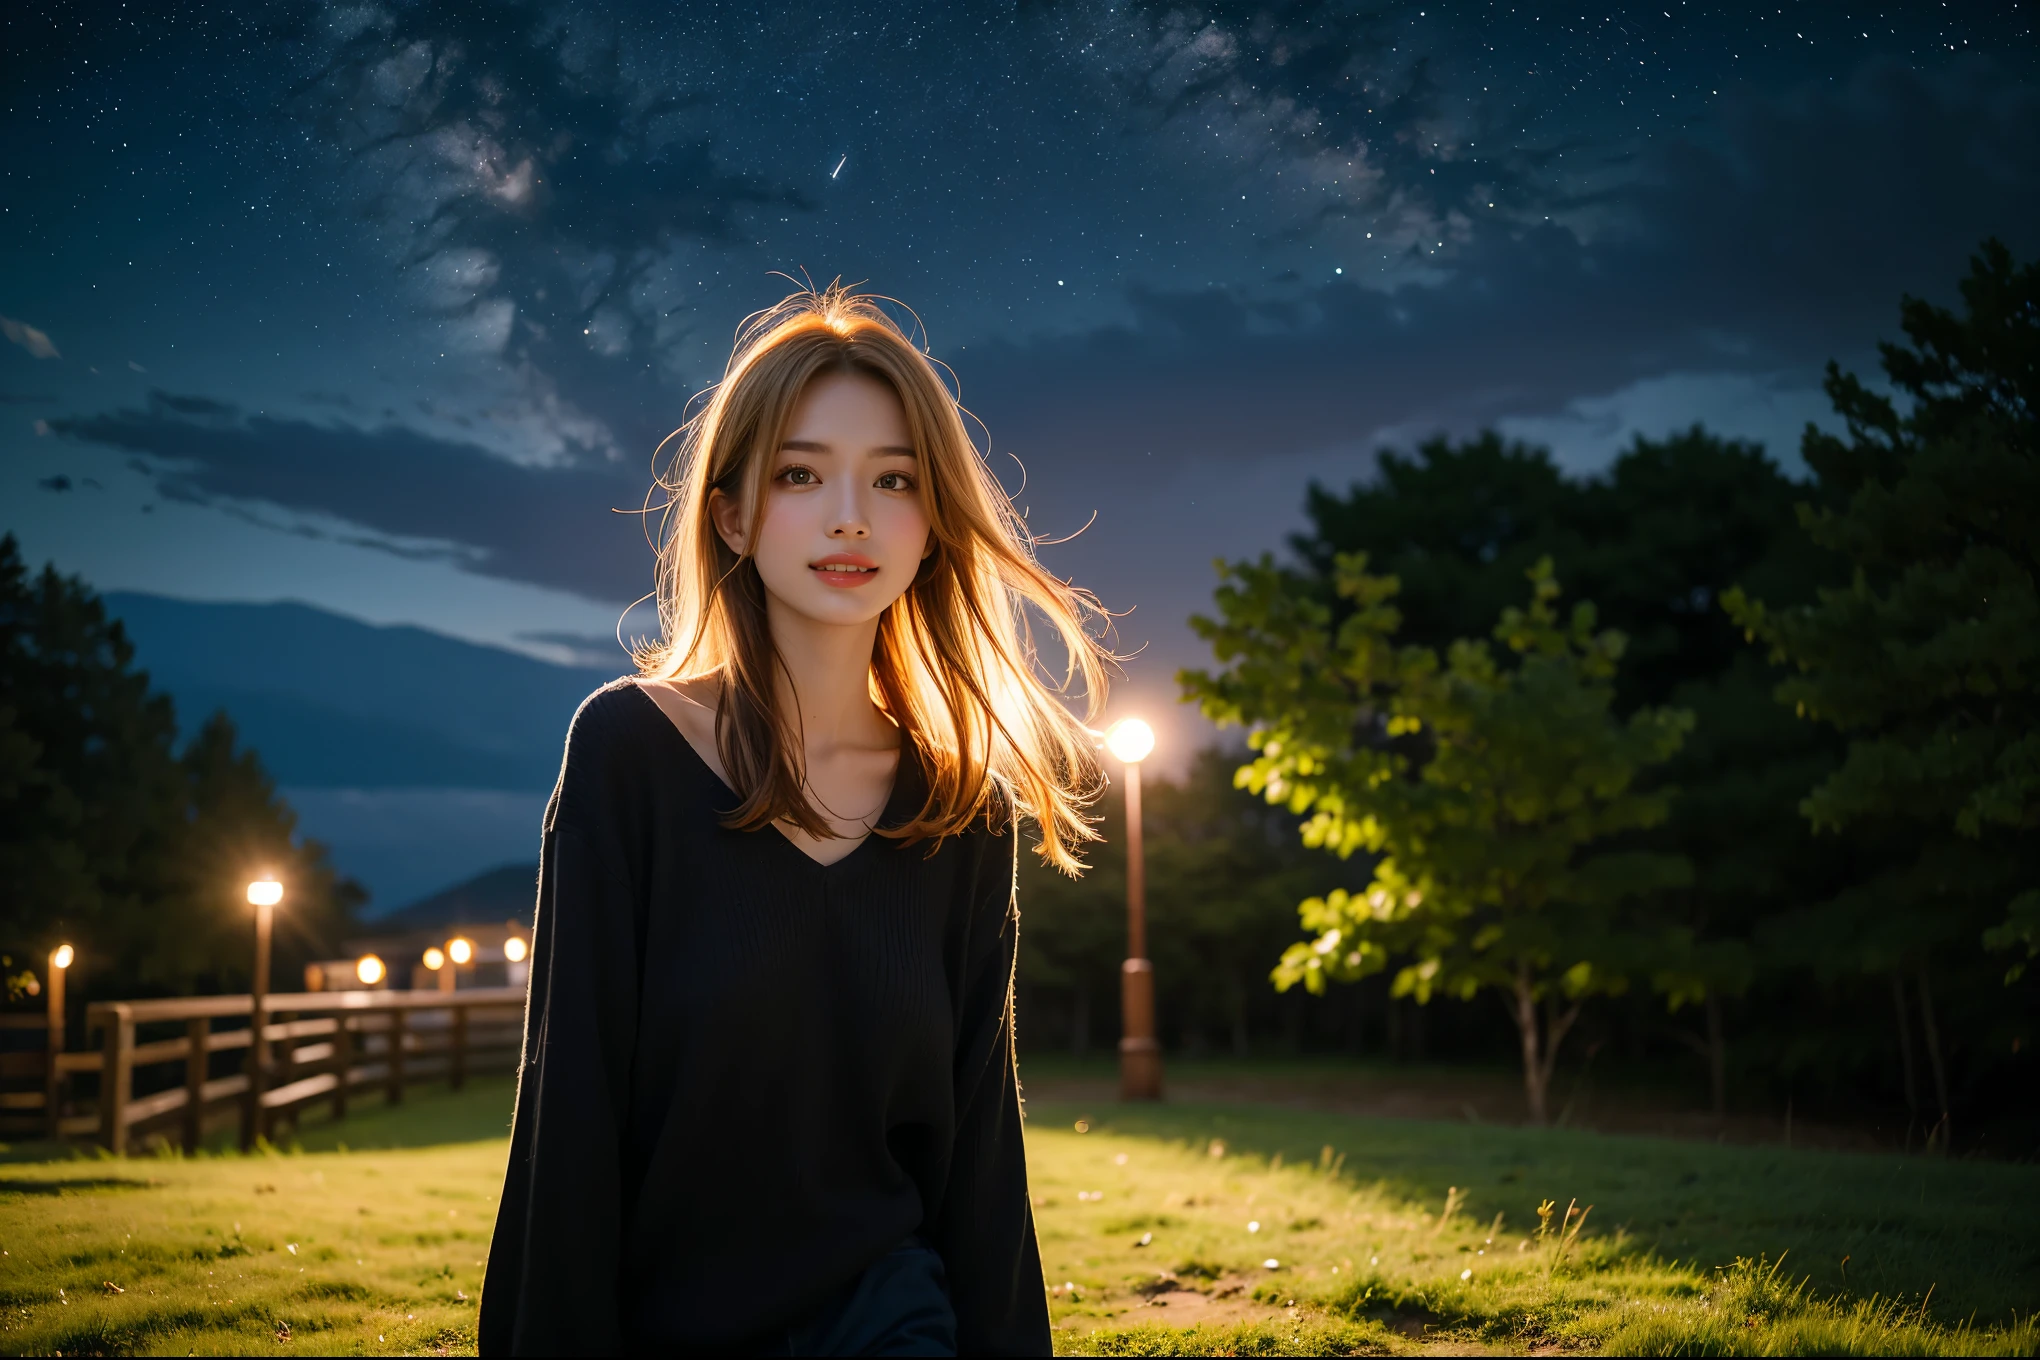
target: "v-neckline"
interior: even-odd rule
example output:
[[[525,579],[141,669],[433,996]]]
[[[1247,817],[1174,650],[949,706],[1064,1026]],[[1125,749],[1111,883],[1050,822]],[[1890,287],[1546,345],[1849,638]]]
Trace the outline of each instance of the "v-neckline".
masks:
[[[781,828],[776,821],[768,825],[777,838],[815,870],[826,872],[840,868],[860,856],[876,836],[876,828],[886,823],[902,788],[907,748],[903,739],[892,782],[876,819],[850,850],[833,861],[824,862],[813,856]],[[742,798],[697,748],[692,739],[643,686],[634,679],[629,684],[656,712],[662,724],[671,731],[705,776],[719,788],[741,804]]]

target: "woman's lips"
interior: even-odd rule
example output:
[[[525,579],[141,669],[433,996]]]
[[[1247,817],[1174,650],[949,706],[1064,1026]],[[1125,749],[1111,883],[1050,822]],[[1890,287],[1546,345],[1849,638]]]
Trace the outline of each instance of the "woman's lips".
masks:
[[[878,573],[878,564],[870,559],[856,554],[838,553],[829,555],[810,563],[810,569],[827,585],[838,588],[853,588],[871,582]]]

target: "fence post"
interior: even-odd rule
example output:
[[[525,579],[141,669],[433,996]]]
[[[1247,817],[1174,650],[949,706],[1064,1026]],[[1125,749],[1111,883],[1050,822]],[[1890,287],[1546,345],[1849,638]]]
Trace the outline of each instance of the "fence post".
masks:
[[[187,1021],[186,1103],[183,1114],[183,1143],[186,1151],[195,1153],[201,1145],[205,1110],[204,1089],[208,1077],[210,1022],[203,1016]]]
[[[466,1077],[469,1042],[469,1007],[457,1004],[452,1010],[452,1050],[450,1062],[451,1088],[456,1091],[463,1089]]]
[[[336,1026],[334,1041],[336,1082],[333,1096],[331,1118],[336,1121],[346,1118],[350,1078],[354,1063],[354,1032],[351,1025],[351,1017],[344,1011],[336,1012]]]
[[[241,1111],[240,1145],[243,1151],[251,1150],[262,1131],[260,1116],[260,1102],[262,1091],[262,1068],[264,1021],[263,1007],[257,1005],[258,998],[251,994],[249,1042],[243,1067],[247,1080]]]
[[[390,1010],[387,1104],[400,1104],[403,1099],[404,1069],[404,1043],[406,1036],[406,1010],[393,1006]]]
[[[124,1155],[126,1148],[125,1106],[130,1100],[134,1037],[134,1025],[128,1005],[114,1002],[104,1012],[103,1032],[104,1056],[101,1075],[100,1116],[101,1145],[114,1155]]]

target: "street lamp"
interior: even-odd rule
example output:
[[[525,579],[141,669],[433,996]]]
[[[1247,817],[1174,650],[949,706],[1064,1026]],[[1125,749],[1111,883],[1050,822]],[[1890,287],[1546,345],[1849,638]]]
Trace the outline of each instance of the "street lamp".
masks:
[[[1142,832],[1140,763],[1156,744],[1153,730],[1144,721],[1129,719],[1115,724],[1106,735],[1107,750],[1124,764],[1127,836],[1128,955],[1122,966],[1122,1037],[1120,1043],[1121,1097],[1125,1100],[1160,1100],[1162,1093],[1162,1066],[1156,1030],[1153,965],[1146,951],[1144,850]]]
[[[507,938],[503,947],[504,955],[507,962],[514,963],[522,962],[527,954],[527,946],[522,937],[513,935]]]
[[[62,942],[48,956],[45,1089],[46,1132],[49,1139],[60,1137],[61,1100],[65,1085],[59,1078],[59,1059],[65,1047],[66,987],[67,973],[76,958],[72,944]]]
[[[384,977],[387,971],[383,962],[377,955],[371,953],[363,956],[357,961],[356,970],[357,979],[365,987],[375,987]]]
[[[459,968],[470,963],[474,956],[473,942],[464,937],[457,937],[448,941],[445,948],[449,966],[439,972],[440,991],[451,992],[457,989]]]
[[[246,898],[256,911],[255,955],[251,997],[251,1051],[247,1069],[249,1078],[243,1114],[241,1142],[244,1150],[251,1148],[261,1132],[261,1104],[269,1063],[266,1010],[269,987],[273,912],[283,897],[283,886],[272,877],[266,876],[247,884]]]

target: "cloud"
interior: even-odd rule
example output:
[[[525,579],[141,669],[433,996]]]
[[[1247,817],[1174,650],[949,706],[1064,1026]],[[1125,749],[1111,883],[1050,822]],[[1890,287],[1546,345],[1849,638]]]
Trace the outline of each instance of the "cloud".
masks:
[[[26,350],[29,354],[38,359],[61,358],[60,353],[47,334],[36,327],[10,317],[0,316],[0,333],[4,333],[6,339]]]
[[[2022,256],[2040,249],[2040,91],[1980,61],[1932,75],[1873,61],[1838,86],[1735,101],[1710,139],[1675,139],[1639,162],[1631,182],[1594,202],[1602,229],[1590,240],[1565,224],[1481,223],[1441,255],[1428,280],[1382,289],[1346,282],[1130,293],[1133,321],[1072,336],[973,347],[962,370],[966,399],[987,419],[997,443],[1036,466],[1064,464],[1090,481],[1151,477],[1155,459],[1259,459],[1358,444],[1379,428],[1467,431],[1507,418],[1579,416],[1582,402],[1675,373],[1724,375],[1720,382],[1652,393],[1655,408],[1675,394],[1694,397],[1696,419],[1736,374],[1809,388],[1824,361],[1873,362],[1872,342],[1894,332],[1902,293],[1951,300],[1968,255],[1986,235],[1999,234]]]
[[[586,667],[615,667],[628,655],[616,636],[600,636],[575,632],[531,630],[517,633],[517,639],[544,651],[550,658],[565,664]]]
[[[424,0],[359,12],[305,88],[304,105],[321,134],[348,154],[358,173],[353,189],[389,235],[424,304],[456,321],[458,342],[472,353],[498,355],[514,370],[534,376],[532,401],[573,408],[570,422],[601,426],[598,447],[650,447],[662,433],[653,414],[668,406],[659,358],[685,329],[673,261],[702,242],[724,247],[746,242],[748,214],[811,208],[804,196],[759,175],[731,168],[705,129],[712,92],[641,78],[620,34],[631,25],[522,1]]]
[[[1166,124],[1175,121],[1231,140],[1251,159],[1274,154],[1292,160],[1327,192],[1309,218],[1277,233],[1290,239],[1308,236],[1328,221],[1364,216],[1409,238],[1441,229],[1501,194],[1523,210],[1555,193],[1545,172],[1556,149],[1508,136],[1529,120],[1524,109],[1459,89],[1438,70],[1439,27],[1411,14],[1352,0],[1295,0],[1273,8],[1259,0],[1133,0],[1130,26],[1117,8],[1098,23],[1109,73],[1130,107]],[[1486,46],[1487,36],[1467,32],[1445,46]]]
[[[294,532],[327,533],[315,526],[278,525],[260,506],[339,521],[367,532],[351,540],[392,553],[441,557],[482,574],[568,589],[596,601],[628,600],[643,592],[651,569],[641,517],[631,512],[641,508],[650,479],[612,468],[517,466],[473,444],[440,439],[396,425],[368,428],[243,414],[225,402],[157,392],[146,407],[50,421],[55,433],[134,453],[165,498],[215,505]]]

